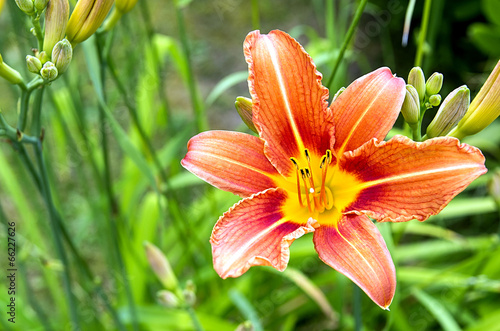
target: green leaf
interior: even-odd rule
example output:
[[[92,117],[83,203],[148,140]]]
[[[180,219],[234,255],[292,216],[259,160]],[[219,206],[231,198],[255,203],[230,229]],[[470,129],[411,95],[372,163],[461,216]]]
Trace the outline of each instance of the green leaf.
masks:
[[[237,84],[245,81],[248,77],[248,71],[240,71],[231,74],[225,77],[221,80],[219,82],[213,89],[207,97],[205,102],[207,108],[211,106],[217,98],[218,98],[227,90],[231,87]]]
[[[483,0],[482,3],[482,8],[483,12],[490,22],[500,26],[500,0]]]
[[[445,331],[460,331],[461,329],[458,324],[450,313],[440,302],[430,295],[423,291],[416,288],[414,288],[412,292],[417,299],[436,319]]]
[[[495,26],[487,25],[483,23],[475,23],[471,24],[468,30],[468,34],[471,39],[476,46],[484,53],[488,55],[496,57],[500,56],[500,27]]]

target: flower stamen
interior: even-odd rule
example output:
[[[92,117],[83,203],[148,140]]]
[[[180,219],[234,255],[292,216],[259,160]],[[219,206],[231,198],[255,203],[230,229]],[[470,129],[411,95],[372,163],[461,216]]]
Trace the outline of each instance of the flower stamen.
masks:
[[[299,166],[297,160],[293,157],[289,158],[296,168],[296,178],[297,188],[299,203],[301,207],[304,207],[301,196],[301,191],[299,173]]]
[[[300,170],[305,188],[306,199],[308,207],[310,214],[313,211],[311,205],[309,195],[310,192],[308,187],[306,178],[307,176],[305,169],[300,169]],[[310,193],[314,193],[314,189],[312,187],[313,191]],[[300,192],[299,193],[300,195]]]

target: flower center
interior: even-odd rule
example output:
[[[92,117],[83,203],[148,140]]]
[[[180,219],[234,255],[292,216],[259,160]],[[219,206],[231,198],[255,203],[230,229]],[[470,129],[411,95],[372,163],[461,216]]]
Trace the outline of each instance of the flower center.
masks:
[[[309,151],[305,148],[304,153],[307,163],[308,164],[302,167],[296,158],[292,157],[290,159],[296,169],[296,180],[298,201],[301,207],[307,206],[310,214],[314,212],[322,213],[325,209],[330,211],[334,206],[334,198],[331,190],[326,184],[329,167],[332,161],[332,155],[331,150],[327,150],[325,154],[320,158],[319,163],[315,162],[317,167],[313,169],[313,168]]]

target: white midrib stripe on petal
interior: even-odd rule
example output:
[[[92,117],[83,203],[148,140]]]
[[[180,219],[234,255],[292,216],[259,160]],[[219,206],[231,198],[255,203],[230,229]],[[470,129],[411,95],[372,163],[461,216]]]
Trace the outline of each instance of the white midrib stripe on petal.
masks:
[[[285,104],[285,108],[288,119],[293,131],[299,150],[303,151],[305,148],[303,143],[300,137],[298,129],[293,116],[287,92],[282,73],[281,74],[280,65],[278,59],[278,55],[276,50],[270,39],[267,35],[264,35],[264,41],[269,53],[278,82],[279,88],[281,92],[282,98]]]

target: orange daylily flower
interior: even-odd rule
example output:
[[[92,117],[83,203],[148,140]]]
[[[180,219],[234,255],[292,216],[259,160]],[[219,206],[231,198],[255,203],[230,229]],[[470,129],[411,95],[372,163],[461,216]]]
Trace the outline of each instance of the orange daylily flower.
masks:
[[[386,142],[382,141],[396,120],[405,96],[405,83],[403,79],[394,77],[388,68],[381,68],[356,80],[328,107],[328,91],[321,83],[321,75],[301,45],[283,31],[273,31],[266,35],[253,31],[247,37],[244,44],[244,54],[249,66],[249,86],[253,104],[253,121],[260,137],[230,131],[211,131],[200,133],[189,141],[187,154],[181,163],[185,168],[214,186],[244,197],[220,218],[214,228],[211,239],[214,269],[223,278],[240,276],[252,266],[265,265],[284,271],[289,259],[289,247],[294,240],[308,232],[314,232],[313,240],[320,259],[355,282],[376,304],[385,309],[391,304],[396,285],[395,268],[383,238],[369,217],[381,221],[399,222],[414,219],[422,221],[442,210],[446,204],[476,178],[486,172],[483,154],[476,148],[449,137],[434,138],[419,144],[405,137],[397,136]]]

